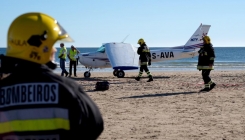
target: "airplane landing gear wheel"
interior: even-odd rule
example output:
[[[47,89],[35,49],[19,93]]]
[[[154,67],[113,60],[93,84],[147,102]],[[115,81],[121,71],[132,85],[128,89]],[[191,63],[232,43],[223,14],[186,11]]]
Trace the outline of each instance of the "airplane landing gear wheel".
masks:
[[[84,76],[85,78],[89,78],[91,75],[92,74],[88,71],[86,71],[85,73],[84,71]]]
[[[115,76],[117,76],[117,72],[119,71],[115,70],[113,72],[114,77]]]
[[[117,71],[117,77],[119,78],[123,78],[125,75],[124,71],[120,70],[121,71]]]

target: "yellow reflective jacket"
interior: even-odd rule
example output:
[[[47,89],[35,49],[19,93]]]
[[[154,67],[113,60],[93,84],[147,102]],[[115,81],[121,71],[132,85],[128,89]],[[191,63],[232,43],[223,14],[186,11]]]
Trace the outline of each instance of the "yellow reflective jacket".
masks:
[[[67,50],[65,46],[61,48],[59,52],[59,56],[61,56],[62,54],[64,55],[60,58],[65,59],[66,59]]]
[[[71,49],[70,48],[69,55],[69,56],[72,61],[76,61],[75,55],[76,56],[77,55],[77,51],[75,49],[74,51]]]

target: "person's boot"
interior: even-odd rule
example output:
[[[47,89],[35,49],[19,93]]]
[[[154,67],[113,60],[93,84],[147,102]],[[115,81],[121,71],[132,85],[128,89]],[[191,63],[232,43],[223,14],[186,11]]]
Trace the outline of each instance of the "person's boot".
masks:
[[[77,77],[76,72],[75,70],[74,73],[74,77]]]
[[[67,77],[69,73],[67,71],[65,76]]]
[[[149,82],[153,81],[153,77],[151,76],[149,76],[149,78],[147,82]]]
[[[204,88],[199,91],[200,92],[206,92],[210,91],[211,83],[210,85],[211,81],[210,80],[210,82],[203,84],[205,85]]]
[[[208,87],[206,87],[202,89],[198,92],[206,92],[210,91],[210,88]]]
[[[136,77],[135,80],[140,81],[140,77]]]
[[[210,90],[212,90],[216,85],[214,82],[210,85]]]

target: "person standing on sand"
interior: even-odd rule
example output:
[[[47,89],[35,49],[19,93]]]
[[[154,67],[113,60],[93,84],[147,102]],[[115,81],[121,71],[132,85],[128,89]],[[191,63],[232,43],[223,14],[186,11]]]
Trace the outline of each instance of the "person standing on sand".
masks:
[[[0,81],[0,140],[28,140],[94,140],[98,138],[104,129],[104,124],[102,116],[98,107],[88,94],[85,93],[82,86],[75,81],[71,79],[55,74],[52,70],[56,68],[56,64],[52,63],[55,57],[56,49],[53,45],[58,41],[73,41],[61,25],[53,18],[43,13],[35,12],[21,14],[12,22],[9,28],[7,38],[7,46],[5,59],[14,59],[16,63],[10,75]]]
[[[138,41],[138,43],[140,46],[137,51],[137,53],[141,56],[139,57],[140,65],[140,70],[138,76],[134,79],[138,81],[139,81],[143,73],[143,69],[146,72],[149,78],[150,79],[146,82],[150,82],[153,81],[153,78],[147,66],[149,65],[150,67],[151,63],[151,54],[149,49],[144,40],[145,39],[140,38]]]
[[[212,90],[215,86],[216,85],[211,79],[209,75],[210,75],[211,70],[214,70],[214,64],[215,54],[213,46],[211,42],[211,40],[209,36],[204,36],[203,39],[203,47],[197,52],[199,53],[197,69],[200,71],[202,71],[202,75],[205,86],[200,92],[204,91],[208,91]]]
[[[67,50],[65,46],[64,47],[64,43],[60,43],[60,47],[61,47],[58,57],[60,58],[60,67],[62,70],[61,75],[62,77],[65,73],[67,78],[68,74],[68,73],[65,68],[65,63],[67,54]]]
[[[77,77],[76,72],[77,61],[76,56],[79,52],[80,54],[80,51],[78,50],[72,45],[70,50],[68,52],[68,57],[70,61],[69,66],[69,77],[71,77],[72,73],[72,67],[74,67],[74,76]]]

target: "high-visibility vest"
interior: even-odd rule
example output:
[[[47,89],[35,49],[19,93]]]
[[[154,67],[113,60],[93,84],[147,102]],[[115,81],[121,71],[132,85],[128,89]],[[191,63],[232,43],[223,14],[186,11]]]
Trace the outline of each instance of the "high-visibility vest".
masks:
[[[65,46],[61,48],[59,52],[59,56],[64,53],[64,55],[60,58],[66,59],[66,57],[67,49],[65,47]]]
[[[75,49],[73,52],[72,48],[69,52],[69,56],[72,61],[76,61],[75,55],[76,56],[77,55],[77,51]]]

